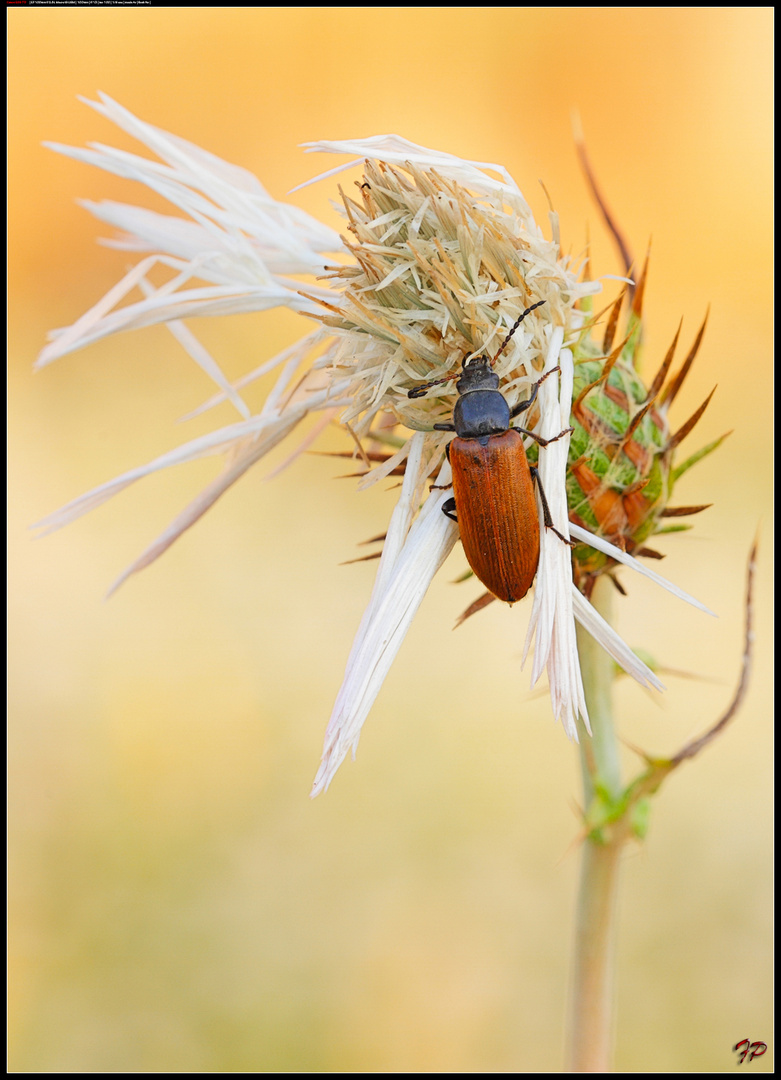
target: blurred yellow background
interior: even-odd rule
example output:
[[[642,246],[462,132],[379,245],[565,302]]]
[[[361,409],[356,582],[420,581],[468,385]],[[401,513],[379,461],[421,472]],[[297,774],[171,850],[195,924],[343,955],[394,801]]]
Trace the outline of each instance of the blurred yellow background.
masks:
[[[151,478],[54,536],[32,542],[26,527],[80,493],[234,417],[228,409],[176,426],[213,389],[162,327],[108,340],[31,374],[48,329],[72,323],[122,275],[130,257],[94,244],[109,232],[74,203],[77,197],[156,204],[140,188],[43,150],[42,139],[80,145],[92,140],[144,151],[75,99],[102,89],[142,118],[255,172],[275,197],[339,160],[301,154],[300,142],[394,132],[427,146],[506,165],[545,223],[543,179],[560,215],[564,247],[580,250],[590,230],[595,274],[621,271],[576,164],[569,114],[579,108],[597,175],[637,254],[653,235],[646,359],[655,372],[683,314],[685,349],[711,303],[705,344],[671,418],[680,424],[718,382],[718,393],[685,448],[690,452],[731,428],[729,442],[681,481],[676,502],[715,503],[684,536],[664,538],[662,571],[720,613],[712,620],[625,572],[618,627],[630,643],[703,680],[669,676],[661,707],[623,679],[616,693],[622,736],[649,751],[671,751],[716,719],[731,697],[739,668],[746,554],[761,522],[755,674],[744,709],[720,741],[671,780],[654,807],[648,841],[625,861],[621,906],[617,1068],[630,1072],[730,1070],[739,1039],[770,1041],[771,420],[771,195],[772,9],[84,9],[10,10],[10,504],[11,1071],[559,1071],[576,880],[579,785],[575,751],[518,668],[530,605],[495,605],[454,634],[450,627],[477,589],[449,584],[465,566],[459,549],[431,589],[364,729],[356,763],[346,762],[325,797],[308,800],[325,727],[377,564],[342,566],[363,539],[383,531],[394,493],[358,494],[331,459],[309,455],[272,482],[264,478],[289,447],[246,477],[166,556],[103,603],[107,586],[218,470],[212,459]],[[233,378],[254,367],[302,332],[301,320],[286,312],[190,324]],[[289,198],[332,224],[335,186],[324,182]],[[750,1068],[771,1070],[771,1051]],[[343,445],[329,432],[320,448]]]

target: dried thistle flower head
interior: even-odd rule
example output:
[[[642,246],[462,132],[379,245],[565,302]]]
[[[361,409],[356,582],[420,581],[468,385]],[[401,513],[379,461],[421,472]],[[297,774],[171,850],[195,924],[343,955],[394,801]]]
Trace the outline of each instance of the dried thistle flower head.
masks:
[[[359,436],[368,435],[376,409],[389,409],[407,428],[427,430],[435,420],[450,416],[456,392],[451,381],[423,400],[410,401],[406,392],[422,380],[435,380],[460,371],[464,357],[495,353],[517,316],[532,303],[545,300],[546,307],[529,316],[496,365],[503,392],[511,405],[527,395],[530,382],[543,369],[546,341],[555,325],[572,334],[584,321],[575,306],[579,298],[600,288],[593,283],[578,283],[576,274],[559,258],[557,242],[543,238],[522,198],[508,199],[505,192],[482,192],[478,195],[433,170],[424,171],[409,163],[402,169],[383,162],[366,161],[359,202],[342,194],[350,237],[344,244],[356,262],[333,269],[331,279],[343,291],[339,304],[321,319],[341,342],[333,362],[336,369],[354,375],[353,404],[344,415]]]
[[[559,438],[534,455],[556,529],[581,541],[585,552],[575,564],[581,582],[602,569],[592,551],[632,566],[698,607],[703,607],[628,555],[636,535],[612,524],[588,489],[590,469],[613,498],[614,473],[599,470],[600,454],[611,461],[652,436],[631,409],[622,433],[608,436],[593,394],[598,387],[615,405],[611,380],[628,358],[604,359],[590,342],[588,313],[579,305],[600,288],[560,254],[554,214],[552,238],[545,239],[516,184],[501,166],[472,162],[418,146],[396,136],[309,145],[310,150],[358,155],[366,170],[355,197],[342,197],[350,237],[345,241],[297,208],[273,199],[254,176],[145,123],[104,96],[92,106],[145,143],[160,162],[99,146],[84,151],[55,145],[54,149],[144,183],[167,197],[190,220],[111,203],[88,206],[98,217],[125,230],[114,245],[148,253],[107,296],[42,351],[40,365],[113,332],[163,322],[220,389],[202,408],[229,400],[242,420],[203,436],[82,496],[40,524],[56,529],[156,469],[209,454],[225,455],[224,469],[117,581],[152,562],[207,510],[226,489],[310,414],[319,414],[314,435],[339,416],[367,467],[361,487],[403,471],[401,492],[386,531],[375,586],[353,647],[328,729],[313,795],[327,787],[348,751],[354,751],[365,719],[431,580],[458,539],[458,527],[442,513],[451,472],[444,451],[449,437],[433,425],[451,418],[456,392],[452,378],[470,355],[495,357],[502,392],[511,406],[528,397],[532,382],[540,381],[537,406],[525,422],[544,443],[569,428],[571,414],[578,420],[567,480],[568,438]],[[525,651],[534,643],[532,682],[547,668],[554,715],[575,739],[578,713],[588,726],[574,632],[575,618],[643,685],[662,688],[655,676],[593,609],[574,583],[570,549],[542,526],[537,580]],[[181,321],[184,317],[266,309],[280,304],[318,321],[320,327],[232,385]],[[278,381],[259,414],[252,414],[241,397],[243,386],[275,367]],[[631,500],[650,487],[650,479],[626,480],[618,497],[628,519]],[[160,264],[175,271],[172,280],[156,288],[146,274]],[[302,287],[291,275],[312,275],[331,284]],[[528,307],[533,309],[502,350],[509,330]],[[323,257],[340,249],[350,260],[337,266]],[[421,381],[433,385],[425,397],[409,398]],[[141,289],[141,300],[119,306],[133,288]],[[567,484],[570,498],[579,499],[571,525]],[[591,535],[579,521],[604,534]]]

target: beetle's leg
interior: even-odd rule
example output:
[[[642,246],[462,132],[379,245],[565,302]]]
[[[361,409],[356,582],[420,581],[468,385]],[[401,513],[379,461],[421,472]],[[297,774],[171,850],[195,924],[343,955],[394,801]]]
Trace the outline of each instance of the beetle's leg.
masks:
[[[556,372],[560,371],[560,366],[557,365],[544,374],[538,381],[533,384],[532,392],[529,398],[517,404],[511,411],[510,416],[513,418],[530,408],[536,399],[539,387],[544,380],[550,375]]]
[[[517,427],[512,429],[517,431],[524,435],[528,436],[541,446],[545,447],[566,435],[574,432],[574,428],[570,427],[562,431],[556,436],[546,440],[535,433],[523,428]]]
[[[543,512],[543,519],[545,527],[551,529],[567,546],[575,548],[576,544],[566,538],[555,528],[541,481],[539,475],[539,470],[535,467],[530,467],[530,471],[533,481],[536,482],[539,491]]]
[[[456,508],[455,499],[451,497],[442,504],[442,510],[445,515],[453,521],[457,523],[458,519],[454,512]]]
[[[447,490],[453,486],[452,481],[445,485],[432,485],[430,489],[431,491],[436,490]],[[446,456],[449,463],[450,461],[450,453],[451,443],[446,444]]]
[[[437,423],[433,425],[432,430],[436,430],[454,432],[456,431],[455,425],[452,423]]]
[[[511,419],[516,417],[522,412],[530,408],[536,400],[538,390],[539,382],[538,382],[533,385],[532,392],[528,399],[526,399],[520,402],[511,410],[510,415]]]
[[[510,415],[511,419],[516,417],[521,413],[531,407],[536,397],[536,383],[532,395],[527,399],[520,402],[511,410]]]

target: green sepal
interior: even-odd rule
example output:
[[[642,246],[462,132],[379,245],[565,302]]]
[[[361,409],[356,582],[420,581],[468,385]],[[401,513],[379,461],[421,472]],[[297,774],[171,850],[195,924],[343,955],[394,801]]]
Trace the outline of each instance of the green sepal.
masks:
[[[597,782],[594,796],[586,812],[585,821],[588,838],[593,842],[603,845],[607,843],[604,830],[623,816],[626,812],[629,804],[628,800],[630,793],[629,789],[620,793],[617,797],[613,796],[605,786]]]
[[[675,466],[672,470],[672,478],[674,484],[687,470],[720,446],[722,442],[732,433],[728,432],[718,438],[696,452],[679,465]]]
[[[650,824],[651,801],[648,797],[643,797],[631,808],[630,817],[632,834],[639,840],[644,840],[647,834]]]
[[[453,580],[453,584],[459,584],[470,579],[470,578],[474,577],[474,573],[470,568]]]
[[[663,526],[655,529],[653,535],[657,535],[681,532],[690,530],[695,526],[682,523],[673,525]]]
[[[632,647],[633,654],[647,666],[651,671],[656,672],[659,667],[659,663],[653,655],[643,648],[636,647]],[[614,677],[620,677],[627,674],[626,670],[615,661],[613,665],[615,674]]]
[[[648,796],[638,796],[636,790],[637,782],[633,782],[617,796],[613,796],[599,783],[585,818],[588,839],[592,842],[601,845],[609,843],[605,832],[612,825],[625,819],[633,836],[639,840],[643,840],[647,834],[650,822],[651,801]]]

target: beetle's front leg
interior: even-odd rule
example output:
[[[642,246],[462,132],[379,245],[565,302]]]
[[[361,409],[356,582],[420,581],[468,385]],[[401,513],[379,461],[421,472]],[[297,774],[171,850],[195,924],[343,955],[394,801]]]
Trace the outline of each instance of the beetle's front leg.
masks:
[[[524,411],[530,408],[536,400],[539,386],[548,376],[560,371],[560,366],[557,365],[544,374],[540,379],[536,381],[533,385],[532,391],[529,398],[517,404],[511,411],[511,418],[514,418]]]
[[[565,429],[555,436],[549,439],[545,439],[533,432],[517,426],[514,430],[533,439],[540,447],[545,447],[565,436],[574,432],[573,426]]]

